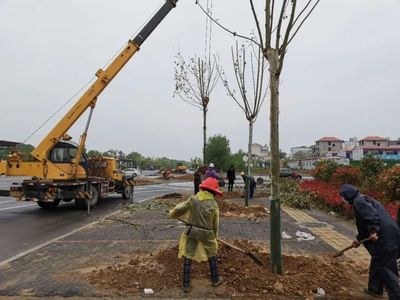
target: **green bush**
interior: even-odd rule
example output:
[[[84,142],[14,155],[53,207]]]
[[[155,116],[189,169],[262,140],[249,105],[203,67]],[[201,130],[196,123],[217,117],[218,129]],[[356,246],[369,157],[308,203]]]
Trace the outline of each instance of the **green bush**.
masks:
[[[381,159],[373,157],[366,157],[361,160],[359,167],[361,171],[361,177],[363,184],[363,186],[367,186],[372,189],[374,189],[376,185],[377,179],[380,173],[385,169],[385,165],[383,161]]]
[[[324,160],[316,163],[316,166],[312,174],[314,178],[322,181],[327,183],[331,181],[332,176],[336,170],[339,166],[334,160]]]
[[[398,165],[385,170],[381,172],[378,178],[377,182],[377,186],[383,193],[387,201],[400,200],[399,194],[400,190],[400,165]]]
[[[303,190],[299,188],[297,180],[292,179],[282,179],[280,187],[281,203],[290,207],[301,209],[312,209],[314,201],[314,197],[312,193],[307,190]]]

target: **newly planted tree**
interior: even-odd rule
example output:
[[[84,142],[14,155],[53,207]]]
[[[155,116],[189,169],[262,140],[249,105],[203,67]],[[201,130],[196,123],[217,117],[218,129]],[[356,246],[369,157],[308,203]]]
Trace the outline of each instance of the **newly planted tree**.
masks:
[[[247,37],[227,29],[215,20],[208,14],[211,19],[218,23],[221,27],[235,36],[251,41],[260,47],[264,56],[267,60],[269,64],[270,106],[270,137],[271,159],[271,197],[273,200],[271,204],[271,252],[272,270],[276,273],[282,273],[281,256],[280,201],[279,203],[280,193],[279,183],[280,167],[279,134],[279,85],[285,58],[289,46],[318,4],[321,0],[308,0],[304,1],[292,0],[265,0],[264,13],[264,25],[263,27],[254,4],[254,0],[250,0],[250,6],[252,11],[256,26],[258,38]],[[201,7],[200,3],[196,2],[206,14],[208,12]]]
[[[234,71],[234,76],[237,88],[238,89],[231,87],[227,78],[227,74],[221,70],[219,74],[229,95],[243,112],[248,122],[249,129],[248,138],[247,169],[248,179],[251,175],[252,155],[253,131],[253,127],[266,95],[267,88],[264,85],[264,74],[266,62],[260,47],[255,48],[253,44],[249,44],[248,49],[244,45],[238,46],[238,42],[235,47],[231,48],[232,63]],[[248,203],[250,192],[250,184],[247,184],[247,188],[245,200],[245,206],[248,207]],[[247,50],[251,53],[248,55]],[[251,64],[248,66],[248,61]]]
[[[177,95],[184,101],[189,104],[202,110],[203,116],[203,162],[207,164],[206,157],[207,127],[207,118],[208,106],[212,92],[218,81],[218,74],[219,64],[215,54],[213,57],[211,54],[211,44],[212,22],[207,17],[206,22],[205,49],[204,58],[196,56],[185,59],[179,51],[174,62],[175,82],[175,89],[174,96]],[[208,0],[207,3],[207,10],[209,14],[211,14],[212,0]]]
[[[279,129],[279,85],[285,57],[287,53],[289,45],[297,34],[307,19],[321,0],[309,0],[303,5],[297,0],[265,0],[265,20],[264,33],[261,27],[259,19],[257,15],[253,0],[250,0],[250,3],[257,29],[259,40],[259,44],[265,57],[269,63],[270,103],[270,137],[271,159],[271,197],[273,201],[271,205],[271,252],[272,270],[276,273],[282,273],[281,250],[280,206],[280,190],[279,186],[280,170]]]

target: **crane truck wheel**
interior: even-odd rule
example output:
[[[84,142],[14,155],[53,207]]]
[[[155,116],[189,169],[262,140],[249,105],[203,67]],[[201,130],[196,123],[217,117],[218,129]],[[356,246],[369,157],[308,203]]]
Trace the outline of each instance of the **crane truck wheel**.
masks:
[[[39,201],[37,202],[38,206],[46,210],[53,210],[57,208],[60,202],[60,200],[59,199],[55,199],[54,202],[45,202]]]
[[[94,207],[98,203],[99,195],[97,188],[95,186],[91,186],[91,188],[92,198],[84,199],[81,198],[75,199],[75,204],[77,208],[82,209],[87,209],[88,202],[90,205],[90,207]]]
[[[122,193],[122,197],[124,200],[129,199],[130,199],[131,195],[131,194],[133,191],[133,187],[128,185],[127,185],[123,187]]]

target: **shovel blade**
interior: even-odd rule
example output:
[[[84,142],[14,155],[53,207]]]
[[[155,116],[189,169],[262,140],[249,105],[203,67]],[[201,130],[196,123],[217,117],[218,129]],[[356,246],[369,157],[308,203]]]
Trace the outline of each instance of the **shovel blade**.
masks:
[[[254,261],[259,265],[262,266],[264,265],[262,261],[256,256],[252,253],[251,252],[247,252],[247,255]]]

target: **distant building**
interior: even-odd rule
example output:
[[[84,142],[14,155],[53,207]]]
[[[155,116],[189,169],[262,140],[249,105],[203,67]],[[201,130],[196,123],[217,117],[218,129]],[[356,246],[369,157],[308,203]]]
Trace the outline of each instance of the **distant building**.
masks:
[[[388,137],[374,136],[367,136],[360,140],[355,137],[351,138],[347,141],[341,140],[335,137],[323,137],[316,141],[314,145],[307,147],[303,146],[291,148],[289,166],[294,169],[314,169],[314,165],[316,161],[331,159],[342,165],[348,165],[351,160],[359,161],[368,156],[376,157],[377,158],[388,161],[400,161],[400,137],[396,140],[392,140]],[[300,151],[307,151],[311,155],[308,157],[296,157],[296,153],[300,153]]]
[[[0,140],[0,149],[9,149],[16,148],[16,146],[20,143],[16,142]]]
[[[400,138],[396,139],[398,140],[389,140],[389,146],[400,146]]]
[[[315,157],[319,157],[324,156],[329,152],[336,152],[336,153],[343,148],[344,141],[339,139],[335,137],[324,137],[316,141],[316,147],[312,150],[314,151],[313,156]]]
[[[327,157],[313,158],[309,158],[298,160],[291,160],[288,162],[288,166],[293,169],[300,169],[311,170],[315,169],[315,166],[318,161],[331,160],[335,161],[337,164],[342,165],[350,165],[350,159],[344,157],[334,156],[329,156]]]
[[[299,146],[297,147],[293,147],[290,149],[290,153],[289,155],[290,159],[296,159],[294,158],[302,159],[306,158],[311,157],[312,153],[312,149],[309,147],[303,146]]]
[[[269,147],[266,143],[263,147],[263,145],[257,143],[253,143],[251,146],[252,150],[252,159],[253,163],[255,166],[264,167],[270,164],[270,154]]]
[[[296,160],[292,160],[288,161],[288,166],[292,169],[299,169],[312,170],[315,168],[315,164],[318,160],[318,158],[305,158],[307,159]]]
[[[360,147],[356,147],[353,151],[352,158],[357,161],[361,160],[365,157],[370,156],[378,158],[384,160],[400,160],[400,146],[358,146]]]
[[[355,137],[351,138],[350,137],[349,141],[345,141],[342,149],[337,152],[337,156],[343,157],[347,158],[351,160],[353,159],[353,149],[354,149],[359,146],[359,142],[357,138]]]
[[[379,136],[368,136],[360,140],[359,145],[359,146],[366,147],[385,147],[389,146],[389,140],[391,139],[381,137]]]

